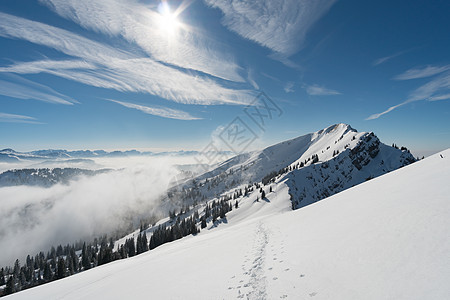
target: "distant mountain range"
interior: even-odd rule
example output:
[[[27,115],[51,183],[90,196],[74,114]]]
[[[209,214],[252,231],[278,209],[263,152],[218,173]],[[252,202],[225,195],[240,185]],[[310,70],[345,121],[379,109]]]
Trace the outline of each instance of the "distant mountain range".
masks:
[[[54,149],[30,151],[31,152],[19,152],[9,148],[0,150],[0,162],[7,162],[11,163],[26,160],[59,159],[91,158],[102,157],[120,157],[143,156],[151,156],[174,155],[179,156],[192,155],[196,155],[200,153],[199,151],[183,151],[153,152],[147,151],[143,152],[135,150],[119,151],[110,151],[110,152],[102,150],[77,150],[73,151],[65,150],[54,150]],[[232,153],[228,151],[224,151],[220,153],[229,155]]]

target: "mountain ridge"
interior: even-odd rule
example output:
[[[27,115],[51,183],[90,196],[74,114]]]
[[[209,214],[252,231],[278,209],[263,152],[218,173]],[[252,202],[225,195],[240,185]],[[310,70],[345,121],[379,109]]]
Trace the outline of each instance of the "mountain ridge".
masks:
[[[310,204],[323,198],[365,181],[417,161],[407,149],[402,150],[383,144],[373,132],[359,132],[347,124],[339,123],[330,126],[321,130],[278,143],[261,150],[237,155],[223,162],[216,168],[189,180],[178,184],[175,190],[182,191],[188,189],[195,190],[194,195],[201,195],[205,198],[213,197],[234,188],[241,188],[245,185],[263,181],[265,185],[271,179],[289,174],[286,178],[292,182],[296,176],[296,182],[308,182],[309,178],[307,174],[312,169],[321,173],[322,181],[327,181],[327,188],[320,191],[314,188],[319,184],[311,181],[312,191],[302,196],[293,191],[293,208],[298,208],[306,203]],[[336,172],[341,172],[342,176],[333,176]],[[333,170],[328,168],[330,161],[333,165]],[[291,185],[292,189],[299,189],[295,185]],[[193,202],[184,197],[183,201]],[[324,169],[329,169],[328,173]],[[333,185],[338,185],[331,189]]]

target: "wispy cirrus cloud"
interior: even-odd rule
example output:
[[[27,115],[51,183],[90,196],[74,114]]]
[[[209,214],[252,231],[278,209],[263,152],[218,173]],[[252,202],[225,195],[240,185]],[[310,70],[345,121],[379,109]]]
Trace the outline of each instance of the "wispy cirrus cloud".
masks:
[[[110,99],[105,99],[107,100],[121,105],[125,107],[135,109],[143,112],[144,113],[162,117],[164,118],[168,118],[182,120],[197,120],[202,119],[193,116],[186,112],[179,110],[162,107],[153,107],[135,104],[128,102],[121,101]]]
[[[248,90],[241,90],[231,89],[219,84],[213,79],[195,74],[191,74],[156,61],[144,56],[93,41],[68,31],[38,22],[0,13],[0,36],[21,39],[57,50],[71,57],[69,60],[63,61],[47,60],[23,63],[16,63],[10,66],[1,68],[0,71],[24,74],[43,72],[80,82],[88,85],[122,91],[143,92],[181,103],[210,105],[217,104],[248,104],[253,98],[253,93]],[[74,57],[80,60],[73,60]]]
[[[307,33],[317,20],[327,12],[335,2],[335,0],[318,0],[314,1],[304,0],[293,0],[281,1],[265,0],[257,1],[235,0],[224,1],[216,0],[203,0],[209,5],[220,9],[224,15],[222,22],[226,27],[245,38],[255,42],[287,57],[295,53],[303,47],[305,38]]]
[[[294,82],[287,82],[284,87],[284,91],[287,93],[291,93],[294,92],[293,86],[294,88]]]
[[[247,78],[248,82],[252,85],[255,90],[259,90],[259,86],[255,80],[255,73],[253,69],[249,69],[248,71],[248,75]]]
[[[306,90],[307,94],[315,96],[323,96],[338,95],[342,94],[340,92],[332,89],[327,88],[323,86],[316,84],[312,84],[314,85],[303,85],[303,88]]]
[[[4,113],[0,112],[0,122],[13,123],[20,123],[39,124],[44,124],[38,121],[33,117],[23,115]]]
[[[83,60],[78,59],[70,60],[53,60],[48,59],[36,61],[24,62],[14,64],[8,67],[0,67],[0,72],[7,72],[21,74],[35,74],[43,72],[50,72],[53,70],[57,71],[59,70],[82,69],[95,70],[97,67],[94,65]]]
[[[24,99],[37,100],[56,104],[60,104],[71,105],[79,102],[67,96],[57,92],[49,87],[31,81],[15,75],[9,75],[4,77],[6,80],[0,79],[0,95],[20,99]]]
[[[388,61],[405,53],[405,51],[401,51],[391,55],[379,58],[375,60],[372,64],[373,66],[377,66],[382,64]]]
[[[430,101],[438,101],[450,99],[450,93],[446,94],[445,94],[433,96],[428,99]]]
[[[422,72],[419,72],[419,69],[414,69],[418,71],[410,72],[411,73],[406,72],[403,74],[409,74],[407,77],[411,79],[416,78],[422,78],[431,76],[436,74],[443,73],[424,84],[419,87],[411,92],[408,98],[404,101],[396,105],[390,107],[382,112],[370,115],[366,120],[371,120],[376,119],[406,104],[418,101],[432,101],[445,100],[450,99],[450,94],[448,93],[450,89],[450,71],[445,71],[437,72],[437,70],[441,70],[445,67],[429,69]]]
[[[450,65],[445,65],[447,66],[427,66],[422,68],[418,68],[410,69],[401,74],[398,75],[393,78],[396,80],[408,80],[415,79],[424,78],[436,75],[446,71],[450,70]]]
[[[85,28],[111,36],[120,36],[130,43],[135,44],[156,60],[183,68],[197,70],[213,76],[232,81],[244,82],[243,78],[238,74],[241,69],[230,55],[223,51],[224,45],[215,41],[189,26],[181,26],[169,37],[166,31],[161,30],[161,14],[151,9],[151,5],[133,0],[128,1],[114,0],[99,1],[81,0],[39,0],[61,16],[77,23]],[[174,11],[175,14],[181,14],[184,7]]]

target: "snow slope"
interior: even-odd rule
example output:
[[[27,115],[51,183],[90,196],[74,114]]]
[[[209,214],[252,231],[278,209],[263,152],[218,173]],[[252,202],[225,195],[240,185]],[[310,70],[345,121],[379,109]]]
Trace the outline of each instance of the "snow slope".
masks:
[[[290,212],[289,189],[284,181],[273,184],[274,192],[267,194],[267,201],[254,202],[255,193],[241,201],[240,207],[229,213],[226,220],[216,228],[204,230],[196,237],[191,236],[162,246],[138,256],[104,265],[67,278],[11,295],[11,299],[232,299],[240,298],[253,299],[450,299],[450,257],[450,149],[439,154],[361,184],[316,203]]]

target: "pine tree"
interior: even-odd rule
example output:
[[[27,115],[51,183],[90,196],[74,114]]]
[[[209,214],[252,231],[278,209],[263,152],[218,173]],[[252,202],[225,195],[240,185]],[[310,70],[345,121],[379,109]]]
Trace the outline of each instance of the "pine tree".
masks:
[[[201,229],[208,227],[207,226],[206,218],[204,217],[202,217],[201,222]]]
[[[4,268],[1,268],[0,273],[0,286],[6,285],[4,284],[6,283],[5,280]]]
[[[48,262],[44,262],[43,277],[44,280],[46,281],[50,281],[52,278],[52,272],[50,266]]]
[[[146,233],[143,233],[143,235],[141,239],[142,246],[140,247],[142,247],[142,251],[145,252],[149,250],[148,247],[148,241]]]
[[[85,270],[91,269],[89,268],[91,267],[90,260],[88,250],[88,249],[85,243],[83,243],[82,252],[82,256],[81,263],[84,269]]]
[[[71,256],[69,256],[68,259],[67,264],[68,262],[68,269],[69,275],[73,275],[75,272],[73,261]]]
[[[56,279],[61,279],[65,277],[66,275],[66,270],[65,261],[61,256],[58,260],[56,276]]]
[[[14,275],[13,275],[8,278],[4,292],[6,295],[14,293],[16,291],[15,288],[15,282]]]
[[[134,240],[134,238],[130,238],[128,244],[128,251],[129,257],[131,257],[135,255],[136,253],[135,245]]]
[[[13,274],[16,278],[18,278],[20,271],[20,263],[18,259],[17,258],[14,265]]]

